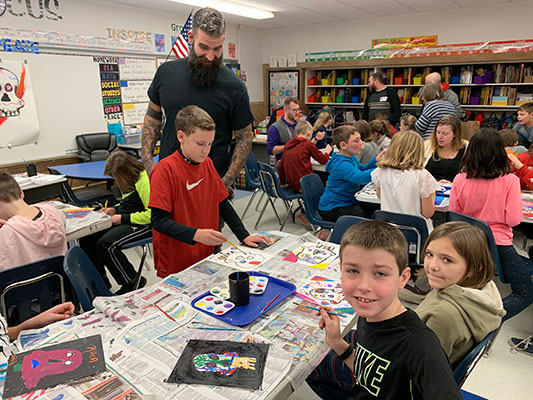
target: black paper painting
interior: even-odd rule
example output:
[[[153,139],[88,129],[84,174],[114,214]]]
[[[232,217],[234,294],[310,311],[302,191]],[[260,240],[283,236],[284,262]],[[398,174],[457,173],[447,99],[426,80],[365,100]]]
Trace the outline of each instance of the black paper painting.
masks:
[[[3,395],[4,398],[14,397],[41,389],[52,387],[78,379],[97,374],[106,370],[100,334],[39,349],[11,355],[9,358]]]
[[[265,364],[269,345],[261,343],[248,343],[224,341],[190,340],[187,345],[167,381],[171,383],[179,383],[235,387],[255,390],[261,388]]]

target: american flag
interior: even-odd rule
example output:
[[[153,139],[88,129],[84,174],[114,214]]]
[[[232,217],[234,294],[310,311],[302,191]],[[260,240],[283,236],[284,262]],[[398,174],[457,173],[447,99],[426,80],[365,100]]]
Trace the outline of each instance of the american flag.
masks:
[[[172,50],[178,59],[187,57],[189,52],[188,32],[192,29],[192,25],[193,19],[192,12],[191,12],[177,39],[173,45]]]

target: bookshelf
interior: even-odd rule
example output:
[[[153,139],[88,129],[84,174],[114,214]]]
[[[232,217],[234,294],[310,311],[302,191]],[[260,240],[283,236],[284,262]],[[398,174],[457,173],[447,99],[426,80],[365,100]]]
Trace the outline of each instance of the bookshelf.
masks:
[[[464,109],[472,111],[515,111],[521,102],[531,101],[533,97],[533,52],[419,57],[396,59],[351,60],[311,62],[298,64],[305,72],[305,88],[302,101],[309,107],[321,107],[327,104],[341,109],[356,108],[363,108],[367,93],[367,82],[369,74],[377,70],[384,74],[387,86],[395,88],[400,98],[403,108],[407,110],[421,109],[421,100],[417,95],[424,82],[424,77],[431,72],[439,72],[443,79],[458,96]]]

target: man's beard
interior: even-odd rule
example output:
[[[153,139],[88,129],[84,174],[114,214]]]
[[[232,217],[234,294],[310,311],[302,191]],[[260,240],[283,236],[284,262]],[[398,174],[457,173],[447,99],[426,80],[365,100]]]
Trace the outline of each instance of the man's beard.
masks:
[[[194,42],[190,49],[188,57],[188,67],[189,75],[193,82],[199,86],[204,87],[209,86],[215,82],[222,66],[222,54],[219,58],[215,57],[211,63],[203,56],[198,56],[194,50]]]

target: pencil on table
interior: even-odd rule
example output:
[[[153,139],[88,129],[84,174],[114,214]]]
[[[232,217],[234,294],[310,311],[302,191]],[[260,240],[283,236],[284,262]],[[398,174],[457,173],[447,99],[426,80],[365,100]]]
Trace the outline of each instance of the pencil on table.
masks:
[[[108,205],[108,201],[106,200],[104,208],[104,211],[107,212]]]

